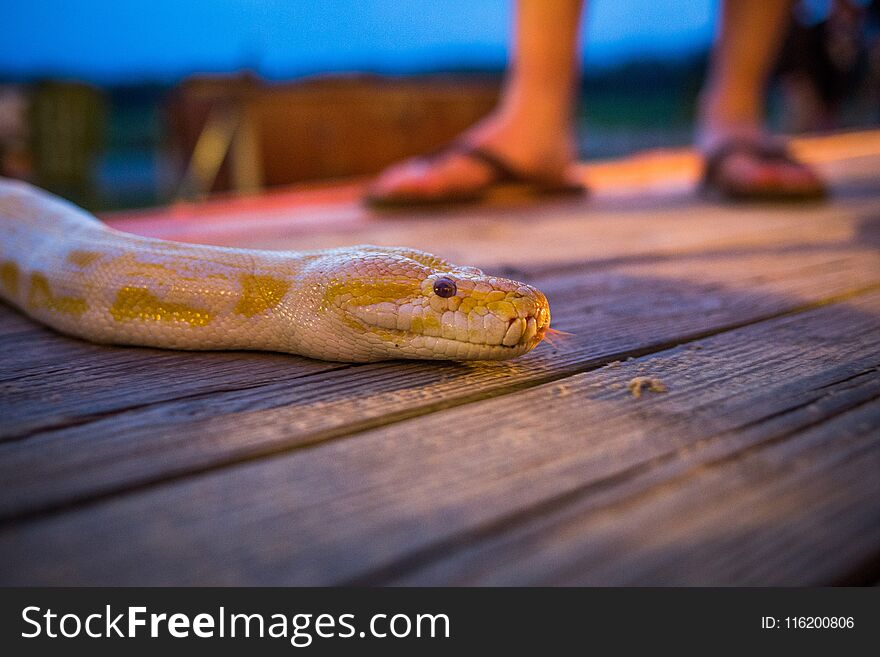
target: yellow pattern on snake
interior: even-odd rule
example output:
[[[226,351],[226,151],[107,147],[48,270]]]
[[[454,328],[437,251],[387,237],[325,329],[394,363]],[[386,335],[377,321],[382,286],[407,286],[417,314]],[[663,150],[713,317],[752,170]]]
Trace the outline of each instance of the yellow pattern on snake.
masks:
[[[179,243],[136,236],[111,229],[81,209],[26,184],[0,179],[0,296],[36,320],[66,334],[101,343],[196,350],[245,349],[276,351],[335,361],[362,362],[391,359],[498,360],[520,356],[542,342],[551,318],[546,297],[534,287],[483,273],[414,249],[365,245],[314,251],[262,251]]]

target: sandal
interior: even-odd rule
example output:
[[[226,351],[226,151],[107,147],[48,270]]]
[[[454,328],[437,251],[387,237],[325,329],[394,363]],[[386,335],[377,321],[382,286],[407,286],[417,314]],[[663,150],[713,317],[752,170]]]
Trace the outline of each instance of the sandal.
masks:
[[[713,151],[706,157],[698,191],[705,196],[727,200],[752,201],[810,201],[824,198],[827,194],[827,188],[816,175],[814,185],[807,187],[786,187],[784,183],[767,186],[750,184],[742,185],[726,179],[723,173],[724,165],[733,155],[748,155],[761,164],[784,164],[798,167],[807,168],[805,164],[794,158],[790,151],[782,145],[741,140],[732,140]]]
[[[383,209],[410,207],[427,207],[452,204],[477,203],[485,200],[492,193],[502,190],[529,196],[574,196],[587,194],[587,186],[576,182],[549,178],[521,172],[509,164],[500,156],[485,148],[464,143],[456,142],[434,153],[420,157],[424,161],[431,162],[453,155],[459,155],[470,159],[487,168],[492,174],[487,182],[475,189],[458,192],[454,191],[440,196],[403,195],[379,196],[367,192],[363,201],[372,208]]]

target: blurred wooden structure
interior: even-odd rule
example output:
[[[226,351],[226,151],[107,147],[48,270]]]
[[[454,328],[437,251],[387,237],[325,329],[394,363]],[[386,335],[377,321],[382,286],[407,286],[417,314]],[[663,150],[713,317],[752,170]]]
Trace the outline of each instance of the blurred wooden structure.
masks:
[[[312,188],[107,217],[115,228],[177,239],[268,248],[311,248],[363,243],[410,245],[535,284],[549,296],[555,327],[574,334],[509,363],[394,362],[352,365],[267,353],[194,353],[101,346],[59,336],[5,307],[0,308],[0,487],[0,584],[54,584],[699,584],[780,585],[877,583],[880,573],[880,136],[878,132],[797,140],[797,151],[820,167],[835,189],[829,203],[804,206],[718,206],[692,196],[697,160],[691,152],[664,153],[584,168],[596,191],[589,201],[536,204],[515,199],[444,213],[373,215],[357,203],[358,186]],[[668,390],[633,396],[628,387],[637,376],[658,378]]]
[[[269,84],[248,76],[234,78],[197,78],[180,85],[169,102],[166,111],[172,147],[182,171],[187,168],[184,196],[220,190],[253,191],[262,187],[373,174],[400,158],[429,151],[450,140],[494,107],[499,80],[482,76],[437,76],[394,78],[367,76],[316,79],[284,84]]]
[[[95,164],[104,141],[106,129],[106,103],[103,93],[95,87],[83,83],[52,80],[39,83],[30,91],[29,130],[33,180],[36,184],[81,204],[91,204],[95,181]]]

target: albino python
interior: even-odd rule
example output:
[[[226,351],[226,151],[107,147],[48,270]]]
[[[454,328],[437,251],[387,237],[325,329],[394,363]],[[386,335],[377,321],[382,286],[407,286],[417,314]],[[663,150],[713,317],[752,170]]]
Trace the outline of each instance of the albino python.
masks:
[[[26,184],[0,179],[0,296],[32,318],[59,331],[95,342],[193,350],[248,349],[285,352],[327,360],[360,362],[402,358],[465,360],[499,360],[520,356],[539,344],[549,329],[550,313],[545,295],[529,285],[485,275],[477,268],[457,266],[431,254],[407,248],[363,246],[300,252],[251,250],[180,243],[136,236],[111,229],[81,209]]]

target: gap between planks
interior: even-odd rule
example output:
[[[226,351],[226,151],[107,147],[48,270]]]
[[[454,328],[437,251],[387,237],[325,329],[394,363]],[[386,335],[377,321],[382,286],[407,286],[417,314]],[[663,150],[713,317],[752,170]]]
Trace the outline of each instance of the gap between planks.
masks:
[[[98,471],[81,462],[72,477],[82,477],[79,487],[65,489],[50,470],[19,489],[12,486],[0,503],[0,517],[5,521],[18,521],[41,514],[55,513],[98,501],[120,493],[139,490],[257,460],[284,455],[289,452],[391,425],[400,422],[457,407],[503,396],[555,382],[593,370],[611,361],[661,352],[672,347],[775,318],[802,313],[828,304],[839,303],[880,288],[880,283],[792,306],[776,312],[757,314],[738,322],[726,322],[709,330],[695,331],[641,347],[606,353],[599,358],[577,359],[552,371],[531,376],[527,379],[471,393],[465,393],[433,403],[429,402],[414,406],[406,405],[390,413],[343,423],[335,427],[322,429],[294,440],[272,440],[268,444],[247,446],[244,452],[229,449],[225,452],[209,454],[207,464],[180,459],[180,449],[187,449],[189,445],[171,451],[177,458],[164,458],[160,464],[165,469],[145,474],[110,462],[110,454],[98,455]],[[35,462],[9,461],[8,450],[4,460],[7,485],[22,477],[30,478],[42,468],[51,467]],[[113,468],[119,468],[121,479],[105,481],[103,486],[97,483]],[[71,458],[71,442],[65,439],[60,460]],[[141,445],[148,437],[135,441],[139,452],[146,448]],[[179,430],[172,426],[170,430],[179,442]],[[382,367],[392,373],[397,366],[390,364]],[[338,376],[349,376],[351,370],[343,370]],[[266,387],[258,385],[254,392],[263,392]],[[151,428],[141,419],[138,424]],[[40,452],[42,462],[47,452]],[[275,386],[286,386],[286,381]]]
[[[395,562],[342,583],[355,586],[396,585],[487,585],[536,583],[515,578],[517,558],[521,568],[527,551],[541,552],[538,543],[547,546],[553,533],[563,533],[567,524],[582,521],[584,516],[626,514],[626,509],[649,502],[667,491],[682,487],[713,469],[721,470],[779,445],[806,432],[830,426],[838,419],[863,410],[880,399],[880,378],[877,366],[824,386],[827,392],[780,412],[730,430],[708,435],[696,445],[669,452],[621,471],[575,488],[460,535],[408,555]],[[825,415],[804,421],[792,428],[784,428],[740,449],[725,449],[724,441],[767,422],[789,417],[822,404],[830,405]],[[595,564],[591,564],[588,575],[564,577],[555,574],[556,584],[617,585],[624,583],[646,585],[669,585],[673,580],[635,581],[616,568],[613,578],[596,573]],[[848,389],[847,382],[872,377],[858,393],[844,399],[832,399]],[[688,575],[691,585],[710,582],[711,574],[694,570]],[[695,449],[717,454],[693,466],[693,455],[685,453]],[[549,565],[544,557],[545,576],[562,567],[559,562]],[[870,553],[869,562],[880,557],[880,544],[878,540],[876,553]],[[877,427],[880,416],[874,408],[872,419]],[[845,569],[838,578],[850,579],[852,574]],[[532,563],[529,578],[536,578],[535,567]],[[493,571],[488,564],[505,566]],[[676,576],[680,578],[686,573],[683,568]]]
[[[706,251],[707,245],[718,244],[717,234],[712,240],[706,235],[714,235],[725,227],[702,217],[698,223],[689,218],[684,223],[688,237],[692,240],[694,231],[701,234],[703,253],[691,253],[684,255],[677,249],[670,251],[669,247],[678,241],[666,239],[661,245],[656,242],[657,238],[648,236],[647,244],[639,247],[641,255],[631,256],[609,255],[604,240],[597,240],[592,234],[595,228],[596,217],[590,217],[591,221],[577,224],[566,223],[566,231],[580,225],[579,234],[590,232],[591,239],[578,240],[569,238],[568,243],[583,242],[589,245],[601,241],[603,252],[601,257],[593,246],[589,248],[599,262],[574,265],[551,266],[544,271],[540,264],[531,263],[526,267],[508,268],[508,273],[521,272],[531,282],[541,283],[574,274],[583,275],[587,272],[606,268],[613,263],[636,266],[640,263],[659,262],[671,263],[703,258],[719,257],[727,251],[742,257],[775,258],[788,253],[808,255],[817,250],[841,250],[855,247],[859,242],[857,238],[860,230],[864,230],[873,220],[867,209],[858,210],[852,207],[832,213],[833,208],[823,207],[818,210],[828,221],[811,221],[811,214],[805,218],[794,212],[770,213],[765,209],[757,208],[750,212],[736,211],[737,222],[721,222],[721,224],[732,223],[737,226],[743,222],[743,216],[753,223],[759,219],[758,226],[752,226],[745,238],[741,236],[718,251]],[[51,388],[39,390],[39,399],[53,403],[41,403],[40,408],[31,408],[32,416],[29,423],[22,423],[19,417],[20,427],[12,429],[8,426],[0,434],[26,436],[36,434],[44,430],[82,424],[81,415],[88,415],[94,419],[122,411],[126,408],[143,408],[145,404],[162,403],[190,397],[195,392],[214,393],[214,386],[204,382],[197,386],[187,379],[192,365],[198,368],[207,363],[204,381],[227,376],[241,381],[241,388],[250,387],[254,366],[249,363],[245,372],[235,372],[235,355],[221,356],[213,353],[211,360],[179,359],[181,367],[177,369],[174,376],[159,390],[157,386],[149,383],[149,374],[139,379],[141,383],[136,392],[139,401],[133,404],[126,400],[121,400],[113,407],[111,400],[120,396],[119,386],[115,385],[103,392],[100,400],[90,399],[95,408],[83,413],[84,405],[82,397],[76,405],[56,399]],[[70,340],[62,341],[46,331],[29,333],[19,333],[19,345],[12,346],[6,340],[3,345],[11,352],[3,364],[3,370],[0,374],[0,390],[17,390],[27,376],[39,377],[54,367],[59,375],[64,373],[55,364],[63,362],[65,367],[82,368],[81,377],[78,381],[82,389],[84,383],[93,384],[96,380],[95,371],[102,366],[107,368],[108,377],[114,374],[112,366],[115,361],[120,366],[127,361],[136,362],[140,358],[160,365],[163,361],[174,362],[176,357],[151,350],[127,350],[127,356],[120,349],[112,356],[108,350]],[[630,238],[632,233],[647,230],[655,233],[671,230],[668,219],[662,221],[656,215],[646,219],[630,220],[624,230],[617,226],[616,230],[627,237],[628,242],[641,242]],[[288,358],[284,365],[286,373],[282,375],[274,373],[283,366],[278,365],[275,371],[270,361],[266,361],[265,372],[261,372],[262,378],[268,382],[290,380],[290,369],[299,368],[314,372],[320,371],[321,367],[302,359]],[[46,356],[34,358],[33,342],[44,345],[43,352],[52,356],[47,360]],[[216,367],[215,362],[224,357],[230,362],[228,373]],[[235,387],[224,380],[217,392]],[[22,369],[13,368],[10,372],[10,359],[20,364]],[[725,217],[731,216],[732,210],[728,208],[720,213]],[[125,368],[127,380],[131,380],[130,365]],[[646,248],[655,250],[654,257],[647,256]],[[261,356],[247,356],[250,361],[257,361]],[[0,313],[0,319],[9,318],[10,313]],[[700,210],[691,207],[686,209],[692,214]],[[12,321],[15,328],[21,327],[21,322]],[[600,218],[599,223],[608,223],[608,218]],[[657,255],[656,250],[661,247],[663,252]],[[557,307],[557,299],[554,298],[553,308]],[[262,354],[263,359],[269,359],[270,355]],[[7,416],[7,423],[11,425],[13,421]],[[30,350],[25,349],[25,343],[29,343]],[[0,322],[1,329],[8,322]],[[91,359],[98,360],[97,364],[92,364]],[[63,389],[70,388],[65,381]],[[554,311],[554,318],[561,317]],[[658,231],[657,227],[662,225],[662,230]],[[793,242],[792,234],[797,236]],[[616,225],[620,221],[611,221]],[[119,366],[114,372],[119,373]],[[324,368],[330,369],[325,363]],[[859,286],[857,282],[852,287]]]
[[[730,325],[733,316],[757,320],[797,306],[797,300],[808,301],[867,287],[877,282],[878,261],[876,255],[833,251],[820,257],[795,254],[768,260],[740,258],[667,262],[658,267],[637,267],[585,275],[581,272],[539,281],[556,309],[553,326],[581,333],[585,324],[592,335],[577,335],[567,341],[555,362],[595,361],[597,356],[620,357],[647,345],[634,327],[649,329],[645,335],[658,337],[652,344],[670,343],[679,337]],[[39,365],[19,373],[15,380],[0,382],[0,389],[6,389],[7,411],[0,441],[84,423],[82,417],[103,418],[134,407],[143,408],[189,398],[263,386],[264,391],[296,381],[305,385],[310,374],[319,379],[337,369],[354,369],[347,365],[326,363],[279,354],[214,352],[206,354],[98,346],[53,335],[46,329],[34,326],[34,332],[47,343],[40,348],[50,352]],[[546,345],[516,362],[506,378],[528,378],[552,367]],[[451,369],[440,363],[429,367],[435,373]],[[658,317],[653,316],[658,303],[667,306]],[[72,369],[78,380],[72,385],[67,375]],[[626,336],[622,340],[607,339],[608,334]],[[397,364],[404,371],[414,369],[410,364]],[[461,382],[480,385],[479,378]]]
[[[333,443],[304,461],[265,462],[229,473],[110,501],[100,507],[4,530],[0,541],[12,581],[33,583],[20,574],[36,555],[48,549],[51,565],[29,577],[84,577],[83,581],[144,582],[164,573],[165,557],[199,554],[199,567],[185,576],[195,582],[298,582],[359,581],[398,562],[451,536],[467,534],[511,514],[534,520],[536,505],[584,485],[590,470],[598,483],[638,462],[669,463],[680,471],[702,472],[712,462],[722,463],[765,442],[783,444],[877,397],[876,373],[865,378],[864,361],[876,352],[876,318],[880,296],[872,293],[845,308],[818,308],[805,317],[788,316],[714,336],[698,352],[683,347],[577,378],[582,388],[593,375],[624,381],[646,363],[661,370],[675,364],[677,382],[669,394],[619,406],[620,418],[596,408],[591,439],[617,441],[618,456],[603,454],[610,445],[591,445],[558,427],[547,427],[547,440],[529,441],[504,454],[503,462],[481,461],[479,476],[462,489],[455,479],[470,478],[463,426],[475,412],[491,423],[490,406],[505,416],[519,406],[521,421],[537,419],[521,409],[527,398],[557,394],[554,385],[481,404],[408,423],[422,428],[396,426],[394,433],[372,432],[369,439],[343,447]],[[356,481],[347,482],[332,473],[354,467],[379,440],[386,450],[418,453],[423,462],[381,451],[360,464]],[[468,432],[467,443],[490,455],[504,447],[504,437]],[[648,431],[649,408],[665,411],[654,417],[650,442],[629,444],[624,428]],[[582,419],[560,417],[544,404],[542,424],[584,423]],[[460,437],[445,436],[443,446],[422,444],[442,425]],[[754,341],[778,345],[776,358],[767,361]],[[722,394],[704,386],[728,368]],[[847,336],[839,339],[839,312],[851,313]],[[719,372],[695,367],[694,362],[714,363]],[[765,396],[762,386],[768,378],[778,385]],[[499,467],[507,473],[502,490],[498,488]],[[382,470],[379,481],[370,479],[370,468]],[[535,463],[540,453],[559,462]],[[603,392],[594,400],[612,399],[616,393]],[[840,360],[841,354],[859,355],[861,360]],[[690,371],[703,380],[686,382]],[[680,458],[659,459],[670,450]],[[678,434],[691,427],[687,442]],[[818,420],[810,406],[819,402]],[[652,468],[656,476],[671,474]],[[431,492],[437,484],[445,493]],[[788,404],[780,414],[778,404]]]
[[[672,331],[667,338],[640,348],[618,349],[628,341],[631,346],[641,333],[628,337],[613,317],[608,330],[623,335],[623,343],[615,336],[597,352],[578,348],[567,361],[553,356],[550,369],[539,367],[540,359],[513,370],[521,380],[511,384],[507,375],[500,384],[490,378],[493,388],[461,393],[477,385],[479,379],[456,378],[451,393],[431,393],[442,400],[435,402],[423,399],[390,405],[396,409],[389,413],[385,401],[381,414],[340,421],[330,405],[319,412],[317,429],[300,435],[293,427],[285,427],[285,437],[273,434],[270,415],[267,438],[259,439],[260,429],[234,413],[235,404],[253,404],[253,396],[265,397],[266,387],[257,387],[252,395],[236,392],[234,396],[244,401],[223,404],[233,408],[233,415],[206,419],[200,432],[192,430],[199,425],[184,428],[191,439],[181,444],[179,427],[174,422],[165,429],[168,439],[158,439],[157,418],[164,420],[165,404],[157,406],[152,422],[149,406],[133,424],[108,426],[115,438],[98,440],[100,422],[82,425],[79,440],[71,440],[71,431],[62,431],[52,443],[41,440],[22,446],[40,459],[32,460],[12,445],[0,446],[0,470],[9,490],[0,503],[0,515],[7,520],[22,519],[33,513],[53,513],[122,493],[265,458],[385,426],[416,417],[517,392],[590,371],[610,361],[656,352],[683,343],[791,313],[803,312],[825,304],[839,302],[877,288],[877,283],[859,289],[831,294],[800,305],[788,300],[774,308],[737,310],[736,295],[728,299],[734,308],[709,330]],[[374,374],[383,371],[392,377],[403,368],[427,376],[444,378],[441,366],[385,364],[334,371],[324,381],[332,386],[334,380],[358,379],[360,369],[369,385],[383,387]],[[779,272],[806,272],[805,284],[813,295],[824,286],[817,277],[835,269],[808,262],[794,271],[778,263]],[[861,269],[837,272],[824,285],[827,292],[839,288],[837,280],[857,281],[856,271],[873,271],[868,261],[861,261]],[[237,441],[205,437],[191,443],[198,434],[237,434]],[[723,280],[729,270],[718,260],[711,264]],[[198,450],[207,438],[223,449]],[[284,394],[290,394],[287,382],[272,384]],[[681,263],[669,263],[672,271],[681,272]],[[193,411],[178,405],[187,420]],[[241,439],[250,434],[259,436],[250,443]],[[752,286],[750,291],[761,299],[759,288]],[[746,318],[737,322],[730,320],[739,313]],[[294,408],[293,422],[303,412]],[[238,423],[230,426],[225,418],[230,416]],[[267,412],[272,412],[278,402],[271,402]],[[571,284],[566,280],[561,283],[567,291]],[[134,451],[126,457],[119,449]],[[216,405],[206,409],[216,415]],[[292,394],[301,395],[305,389],[297,389]],[[49,441],[54,433],[43,434]],[[327,426],[329,412],[333,421]],[[118,447],[114,458],[113,444]],[[93,460],[82,460],[89,454]]]

